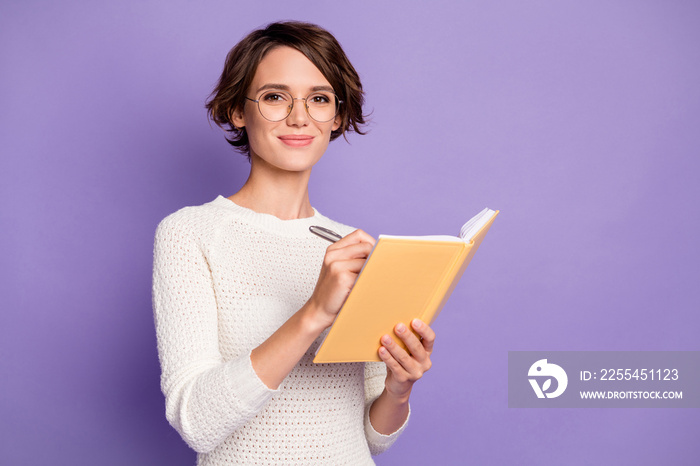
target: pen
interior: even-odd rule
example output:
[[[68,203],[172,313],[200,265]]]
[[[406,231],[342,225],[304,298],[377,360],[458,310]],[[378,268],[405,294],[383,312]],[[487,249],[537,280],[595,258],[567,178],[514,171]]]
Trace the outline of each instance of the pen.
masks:
[[[333,231],[323,227],[319,226],[309,226],[309,230],[316,235],[333,243],[343,238],[343,237]]]

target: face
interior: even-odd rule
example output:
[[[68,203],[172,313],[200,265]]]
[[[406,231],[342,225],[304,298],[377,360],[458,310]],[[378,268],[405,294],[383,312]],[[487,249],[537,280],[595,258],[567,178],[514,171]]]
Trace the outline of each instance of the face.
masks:
[[[340,117],[322,124],[310,118],[305,108],[303,100],[296,100],[290,114],[283,120],[276,122],[268,121],[261,115],[255,102],[247,100],[242,110],[234,112],[232,121],[238,127],[245,127],[249,141],[252,164],[264,165],[268,168],[290,172],[305,172],[310,170],[321,157],[327,148],[330,141],[331,132],[340,126]],[[329,82],[310,60],[300,52],[290,47],[277,47],[268,52],[258,66],[253,80],[247,93],[247,97],[257,100],[264,91],[271,88],[285,90],[295,99],[302,99],[320,88],[332,89]]]

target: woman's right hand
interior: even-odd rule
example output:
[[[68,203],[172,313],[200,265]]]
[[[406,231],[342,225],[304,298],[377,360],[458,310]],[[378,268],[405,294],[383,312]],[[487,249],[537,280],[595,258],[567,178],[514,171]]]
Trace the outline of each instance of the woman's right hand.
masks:
[[[258,377],[271,389],[276,389],[293,369],[314,341],[327,328],[331,325],[347,297],[375,242],[371,236],[361,230],[357,230],[327,248],[322,267],[314,292],[304,306],[288,320],[264,342],[251,352],[251,363]]]
[[[353,286],[357,277],[372,249],[375,243],[374,237],[359,229],[327,247],[322,267],[315,289],[307,304],[312,312],[314,320],[324,329],[331,325]]]

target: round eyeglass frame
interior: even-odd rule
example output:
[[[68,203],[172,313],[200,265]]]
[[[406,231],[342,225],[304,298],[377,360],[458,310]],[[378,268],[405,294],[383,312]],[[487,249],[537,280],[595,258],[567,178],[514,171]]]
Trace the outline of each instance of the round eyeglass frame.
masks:
[[[304,107],[308,116],[315,121],[319,123],[325,123],[333,120],[339,113],[340,106],[343,102],[335,93],[331,93],[335,98],[336,103],[334,116],[327,120],[319,120],[313,117],[309,111],[309,107],[307,103],[307,99],[318,92],[315,91],[310,93],[304,98],[294,98],[288,91],[275,91],[276,92],[287,94],[291,99],[291,105],[289,105],[287,113],[284,117],[277,120],[273,120],[265,116],[260,106],[260,97],[271,91],[266,91],[262,93],[258,99],[252,99],[246,96],[245,98],[250,101],[255,102],[261,116],[268,121],[277,122],[285,120],[292,113],[296,100],[300,100],[304,101]]]

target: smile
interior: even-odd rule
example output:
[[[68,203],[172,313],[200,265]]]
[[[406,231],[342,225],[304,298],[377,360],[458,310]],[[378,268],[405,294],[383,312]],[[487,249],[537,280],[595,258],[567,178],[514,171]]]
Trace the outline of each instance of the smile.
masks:
[[[287,135],[283,136],[278,136],[278,139],[282,141],[286,145],[294,147],[301,147],[306,146],[311,144],[314,138],[313,136],[303,135]]]

